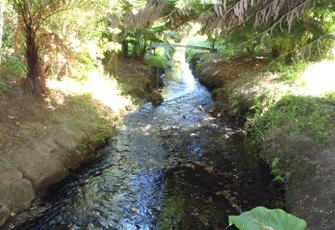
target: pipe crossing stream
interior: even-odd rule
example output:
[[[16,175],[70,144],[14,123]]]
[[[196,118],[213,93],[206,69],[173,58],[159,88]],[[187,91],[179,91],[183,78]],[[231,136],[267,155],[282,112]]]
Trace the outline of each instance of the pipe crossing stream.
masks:
[[[50,188],[48,197],[51,207],[34,219],[16,229],[110,229],[115,230],[128,229],[225,229],[228,225],[228,215],[235,215],[260,205],[275,209],[277,201],[282,200],[282,191],[271,184],[271,180],[250,152],[243,149],[243,130],[239,128],[227,118],[215,118],[205,111],[212,109],[213,103],[210,92],[193,77],[182,53],[178,51],[171,73],[167,74],[163,94],[165,101],[156,107],[148,103],[126,116],[117,134],[110,139],[110,145],[105,149],[99,158],[63,182]]]

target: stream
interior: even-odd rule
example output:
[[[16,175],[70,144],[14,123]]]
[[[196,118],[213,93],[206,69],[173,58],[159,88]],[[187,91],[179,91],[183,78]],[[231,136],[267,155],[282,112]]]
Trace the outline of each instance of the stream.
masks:
[[[162,93],[165,99],[161,105],[155,106],[149,103],[126,115],[116,135],[110,138],[109,146],[103,150],[100,157],[69,176],[67,180],[49,188],[47,198],[52,207],[16,229],[110,229],[115,230],[128,229],[225,229],[228,225],[228,215],[235,215],[261,205],[270,208],[276,208],[278,202],[282,202],[282,191],[271,183],[272,179],[258,161],[253,152],[244,148],[244,131],[228,118],[217,118],[209,113],[214,104],[209,91],[194,78],[182,52],[177,51],[171,73],[164,77],[164,88]]]

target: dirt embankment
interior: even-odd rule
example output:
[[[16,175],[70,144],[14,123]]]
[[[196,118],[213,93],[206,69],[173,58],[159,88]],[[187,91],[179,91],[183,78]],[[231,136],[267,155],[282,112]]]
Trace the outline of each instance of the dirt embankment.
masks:
[[[83,162],[91,159],[93,151],[109,133],[105,130],[110,131],[125,110],[129,109],[128,105],[116,111],[108,105],[120,104],[121,98],[107,98],[107,105],[100,100],[94,98],[94,94],[82,92],[77,95],[66,93],[64,88],[55,91],[51,90],[52,97],[39,98],[28,96],[22,93],[18,84],[8,80],[5,91],[0,89],[0,196],[0,227],[10,218],[14,222],[18,213],[29,206],[34,198],[36,193],[54,183],[64,179],[68,174],[68,170],[76,168]],[[116,80],[128,85],[137,86],[137,88],[127,88],[126,93],[130,90],[136,97],[143,97],[151,93],[156,87],[162,85],[157,71],[148,66],[137,62],[124,61],[116,64],[118,68]],[[93,83],[85,84],[81,82],[75,86],[69,88],[85,87],[92,88],[95,83],[100,82],[100,78],[94,78]],[[58,104],[55,100],[61,98],[62,103]],[[102,89],[97,89],[99,94]]]
[[[79,144],[87,143],[89,137],[98,131],[94,120],[90,119],[87,111],[80,108],[68,108],[64,107],[51,110],[43,100],[28,96],[2,94],[0,119],[1,126],[0,163],[0,227],[9,216],[15,216],[17,211],[28,206],[30,202],[34,197],[36,192],[66,177],[68,169],[77,167],[87,156],[78,148]]]
[[[314,230],[335,229],[335,154],[335,137],[334,133],[328,133],[329,137],[326,143],[318,144],[314,141],[312,137],[300,132],[287,132],[291,123],[296,121],[287,120],[287,122],[275,132],[271,138],[271,142],[264,143],[261,148],[266,155],[268,162],[274,162],[275,158],[280,159],[280,165],[275,165],[289,174],[285,183],[286,193],[286,205],[288,212],[306,220],[308,224],[308,229]],[[221,88],[220,94],[216,94],[216,100],[220,108],[235,116],[243,116],[245,112],[252,106],[255,98],[262,94],[268,93],[272,91],[277,87],[289,87],[284,84],[275,76],[266,76],[262,73],[262,69],[267,63],[262,59],[241,58],[229,60],[223,60],[218,53],[217,57],[204,59],[199,55],[193,57],[193,64],[200,79],[203,83],[213,90]],[[198,62],[204,62],[200,65],[194,66]],[[335,100],[332,105],[335,107]],[[235,101],[238,97],[238,103]]]

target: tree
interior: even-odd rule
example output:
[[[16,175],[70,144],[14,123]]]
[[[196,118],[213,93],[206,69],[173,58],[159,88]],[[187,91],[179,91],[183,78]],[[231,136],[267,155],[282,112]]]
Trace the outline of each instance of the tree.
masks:
[[[40,1],[34,0],[30,1],[22,0],[14,0],[12,4],[18,16],[17,34],[15,44],[17,48],[17,52],[20,53],[22,47],[26,65],[26,78],[24,82],[24,89],[28,92],[35,95],[46,94],[46,77],[51,67],[43,59],[43,52],[49,51],[52,47],[54,42],[56,42],[60,38],[55,34],[43,27],[46,20],[61,10],[61,7],[64,1],[58,0]],[[61,44],[61,41],[56,43]]]
[[[136,1],[132,2],[124,1],[120,3],[115,11],[108,14],[106,18],[106,26],[111,35],[110,37],[115,41],[118,41],[122,46],[122,51],[124,56],[127,57],[130,50],[134,57],[140,58],[144,58],[145,49],[148,40],[153,37],[153,32],[160,32],[159,30],[150,30],[154,24],[154,22],[160,19],[162,11],[166,3],[166,0],[151,0],[149,1]],[[131,47],[128,46],[131,44]]]
[[[5,13],[7,10],[8,5],[7,4],[5,1],[6,0],[0,0],[0,63],[3,57],[2,55],[3,41],[5,25]]]
[[[266,49],[270,48],[274,58],[287,54],[286,60],[292,59],[297,53],[300,57],[314,57],[323,53],[324,50],[329,50],[332,37],[334,33],[334,12],[335,2],[323,0],[218,0],[214,1],[208,0],[197,1],[183,0],[181,6],[187,9],[197,9],[199,16],[196,21],[202,24],[202,34],[212,34],[216,36],[236,36],[233,40],[234,44],[240,46],[250,43],[247,48],[250,53],[254,53],[254,48],[261,45]],[[203,4],[203,10],[199,9],[199,4]],[[236,44],[238,40],[239,44]]]
[[[2,1],[0,1],[0,51],[2,47],[2,37],[4,24],[3,15],[4,9],[4,5]],[[1,61],[1,57],[0,55],[0,59]]]

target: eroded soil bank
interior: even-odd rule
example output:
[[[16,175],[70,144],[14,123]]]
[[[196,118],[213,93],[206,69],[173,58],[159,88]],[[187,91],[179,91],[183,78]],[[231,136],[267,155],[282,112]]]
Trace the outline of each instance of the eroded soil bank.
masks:
[[[8,80],[7,91],[0,91],[0,181],[0,227],[10,218],[13,223],[20,211],[30,206],[30,202],[34,199],[36,193],[56,182],[63,180],[68,174],[68,170],[77,168],[80,164],[95,156],[92,155],[94,149],[99,146],[118,121],[123,113],[130,109],[131,105],[123,104],[124,107],[112,108],[93,98],[91,94],[83,92],[77,95],[68,94],[64,91],[51,90],[50,97],[39,98],[28,96],[22,93],[19,84]],[[143,97],[161,85],[158,71],[149,66],[138,62],[125,61],[117,63],[117,80],[129,82],[137,82],[137,91],[133,92],[136,96]],[[117,99],[108,98],[114,104],[120,104],[121,98]],[[54,100],[61,98],[61,105]],[[95,83],[100,82],[99,78],[94,78]],[[80,88],[86,85],[82,82]],[[73,84],[72,89],[78,86]]]
[[[287,120],[286,124],[270,137],[271,142],[267,142],[262,145],[262,150],[266,155],[267,161],[272,162],[277,158],[281,161],[276,166],[282,170],[290,173],[285,184],[286,190],[286,194],[287,208],[289,212],[301,218],[305,219],[308,224],[308,229],[318,230],[316,229],[335,229],[335,218],[334,214],[335,200],[335,134],[328,130],[329,137],[327,142],[319,145],[315,140],[306,133],[296,132],[286,132],[289,128],[291,123],[296,121]],[[218,106],[223,112],[230,113],[236,117],[237,121],[244,120],[245,112],[249,110],[257,95],[271,91],[280,84],[282,83],[278,77],[270,76],[264,77],[262,68],[268,63],[261,59],[242,58],[227,60],[222,59],[222,54],[217,54],[217,56],[210,59],[201,58],[203,54],[197,54],[193,59],[193,65],[201,81],[211,89],[214,90],[222,87],[221,94],[216,94],[216,101]],[[236,98],[239,98],[237,108],[236,105]],[[202,62],[199,66],[195,64]]]

